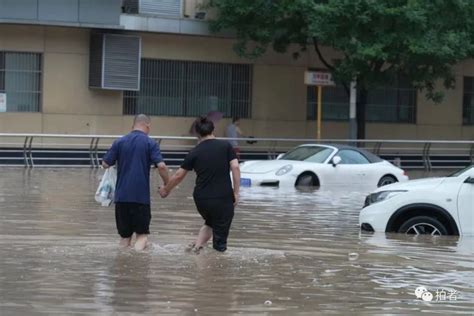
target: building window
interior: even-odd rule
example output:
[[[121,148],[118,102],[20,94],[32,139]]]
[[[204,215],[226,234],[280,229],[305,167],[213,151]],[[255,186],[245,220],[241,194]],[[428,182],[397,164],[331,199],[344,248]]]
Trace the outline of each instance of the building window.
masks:
[[[131,115],[142,113],[150,115],[195,117],[213,111],[223,112],[226,117],[238,116],[242,118],[249,118],[251,114],[252,65],[165,60],[143,59],[141,65],[141,72],[140,91],[124,91],[124,114]]]
[[[417,91],[409,84],[401,80],[393,85],[369,90],[368,94],[367,113],[366,119],[370,122],[416,123],[416,107]],[[349,119],[349,97],[344,87],[339,85],[335,87],[324,87],[322,90],[322,105],[323,120],[346,121]],[[316,95],[317,97],[316,87],[309,86],[307,94],[308,104],[307,116],[309,120],[316,120]]]
[[[334,87],[330,86],[322,88],[322,114],[323,120],[332,121],[345,121],[349,119],[349,97],[344,87],[340,85]],[[307,91],[307,116],[308,120],[315,120],[317,117],[317,86],[308,86]]]
[[[412,123],[412,124],[416,123],[417,90],[406,80],[399,80],[395,84],[370,90],[368,94],[367,111],[367,121],[374,122]]]
[[[41,81],[42,67],[41,62],[42,58],[41,54],[36,53],[0,52],[0,93],[6,94],[6,108],[7,112],[39,112],[41,101]]]
[[[466,125],[474,125],[474,77],[464,77],[464,84],[463,107],[463,124]]]

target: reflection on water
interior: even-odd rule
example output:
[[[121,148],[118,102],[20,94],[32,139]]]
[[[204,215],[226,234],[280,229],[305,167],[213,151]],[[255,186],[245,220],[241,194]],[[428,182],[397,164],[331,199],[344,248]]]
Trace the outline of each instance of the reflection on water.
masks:
[[[238,208],[230,237],[228,253],[219,254],[208,248],[198,256],[184,253],[184,247],[193,237],[202,223],[194,208],[191,193],[193,179],[189,179],[166,200],[160,200],[154,193],[151,247],[144,253],[118,249],[113,209],[100,207],[93,199],[99,172],[94,170],[55,169],[25,170],[3,168],[0,181],[0,310],[2,315],[51,314],[103,314],[217,315],[247,313],[252,314],[312,315],[317,314],[408,314],[427,312],[445,315],[458,313],[471,314],[474,308],[474,239],[446,237],[432,239],[380,234],[361,235],[357,226],[359,210],[367,193],[364,188],[332,188],[313,191],[281,190],[273,188],[247,188],[242,190],[242,202]],[[414,290],[421,284],[434,294],[440,289],[447,292],[458,291],[456,299],[426,302],[415,297]],[[154,187],[159,186],[154,177]]]

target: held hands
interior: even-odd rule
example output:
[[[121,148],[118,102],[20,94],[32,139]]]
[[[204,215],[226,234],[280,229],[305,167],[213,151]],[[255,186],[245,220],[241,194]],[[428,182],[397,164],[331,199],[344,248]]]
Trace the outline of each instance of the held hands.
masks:
[[[159,189],[159,193],[162,198],[166,198],[169,194],[169,193],[166,189],[165,187],[160,187]]]

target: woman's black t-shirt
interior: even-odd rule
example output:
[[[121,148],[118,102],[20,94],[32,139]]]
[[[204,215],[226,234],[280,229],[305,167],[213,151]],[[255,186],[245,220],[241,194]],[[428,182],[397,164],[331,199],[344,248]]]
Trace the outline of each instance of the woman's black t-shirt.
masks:
[[[197,175],[196,183],[194,191],[194,199],[200,199],[227,198],[233,198],[233,192],[230,174],[230,161],[238,158],[229,142],[215,139],[210,139],[202,142],[195,147],[186,157],[181,167],[182,168],[189,171],[194,170]]]

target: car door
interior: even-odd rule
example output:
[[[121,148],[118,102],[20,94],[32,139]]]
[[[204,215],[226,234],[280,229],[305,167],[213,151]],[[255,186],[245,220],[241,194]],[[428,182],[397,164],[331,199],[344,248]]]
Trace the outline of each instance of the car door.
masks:
[[[337,166],[333,168],[333,178],[335,183],[342,184],[365,184],[366,180],[367,170],[369,164],[369,160],[356,150],[348,149],[341,149],[336,155],[341,158],[341,162]]]
[[[458,197],[458,213],[461,229],[462,235],[474,235],[474,172],[470,172],[472,173],[466,177],[462,178],[466,178],[461,186]]]

